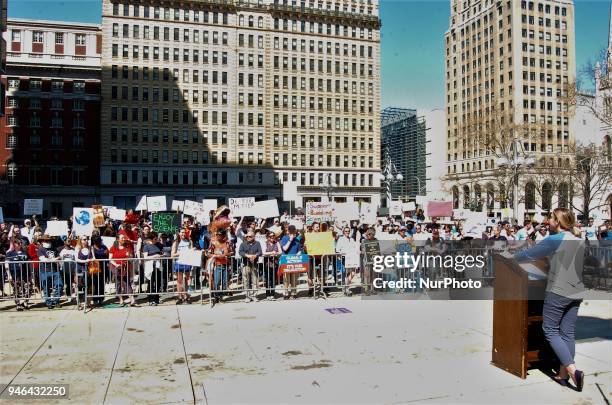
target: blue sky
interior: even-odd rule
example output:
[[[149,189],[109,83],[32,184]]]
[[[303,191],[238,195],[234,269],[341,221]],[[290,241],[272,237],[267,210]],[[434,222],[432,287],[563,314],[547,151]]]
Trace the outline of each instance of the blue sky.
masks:
[[[444,83],[443,34],[448,27],[449,0],[381,0],[382,36],[381,76],[382,84],[382,107],[393,106],[397,107],[420,108],[442,107],[444,103]],[[610,0],[575,0],[577,63],[578,69],[588,61],[593,60],[600,50],[607,47]],[[101,18],[101,0],[8,0],[8,17],[88,22],[99,23]]]

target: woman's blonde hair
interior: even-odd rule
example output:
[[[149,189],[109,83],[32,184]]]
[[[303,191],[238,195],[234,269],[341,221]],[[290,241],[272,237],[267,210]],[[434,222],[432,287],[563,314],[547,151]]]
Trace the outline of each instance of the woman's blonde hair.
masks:
[[[581,233],[576,227],[576,220],[573,212],[566,208],[557,208],[552,211],[551,217],[557,221],[562,229],[572,232],[575,236],[580,237]]]

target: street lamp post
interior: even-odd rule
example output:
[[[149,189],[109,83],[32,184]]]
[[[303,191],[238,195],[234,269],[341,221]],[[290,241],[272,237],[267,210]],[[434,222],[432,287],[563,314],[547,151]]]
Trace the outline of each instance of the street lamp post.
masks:
[[[500,158],[498,165],[501,169],[505,167],[510,170],[512,175],[513,199],[513,219],[518,220],[517,216],[518,210],[518,197],[519,181],[520,169],[526,167],[531,167],[535,164],[535,160],[533,157],[524,155],[519,157],[518,149],[520,144],[518,140],[514,140],[513,153],[511,158]]]
[[[397,169],[395,165],[392,161],[390,157],[389,152],[387,150],[383,165],[383,169],[381,173],[381,182],[385,183],[386,188],[386,192],[388,204],[392,201],[391,184],[395,183],[403,180],[403,176]]]
[[[422,195],[421,192],[421,185],[420,178],[418,176],[414,176],[414,177],[417,181],[418,188],[417,193],[418,195]]]
[[[334,187],[332,180],[332,173],[327,173],[327,181],[322,187],[326,193],[328,198],[328,201],[331,202],[332,196],[333,187]]]

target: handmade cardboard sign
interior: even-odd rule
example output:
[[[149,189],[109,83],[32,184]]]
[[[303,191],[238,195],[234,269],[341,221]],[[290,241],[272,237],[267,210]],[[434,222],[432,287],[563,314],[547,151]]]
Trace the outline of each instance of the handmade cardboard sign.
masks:
[[[341,222],[349,222],[355,220],[359,220],[359,204],[356,202],[347,202],[343,203],[334,203],[334,214],[336,221]]]
[[[147,207],[146,209],[150,212],[156,212],[165,211],[167,210],[166,203],[166,197],[164,196],[156,196],[152,197],[147,197],[146,200]]]
[[[243,198],[229,198],[229,204],[230,212],[233,217],[237,217],[248,216],[254,215],[253,210],[255,203],[255,197],[245,197]]]
[[[152,228],[154,232],[161,233],[171,234],[176,232],[180,225],[180,214],[176,213],[171,213],[166,212],[162,213],[156,213],[152,214]]]
[[[335,254],[334,241],[332,232],[313,232],[305,234],[305,242],[308,254],[311,255],[320,255]]]
[[[203,199],[202,202],[203,206],[203,210],[207,213],[212,210],[216,210],[217,208],[217,204],[218,204],[216,199]]]
[[[104,210],[102,205],[92,205],[92,207],[94,214],[93,219],[94,227],[101,227],[105,225],[105,221]]]
[[[202,251],[193,249],[184,249],[180,251],[179,256],[177,262],[180,264],[189,265],[199,267],[202,265]]]
[[[390,204],[389,211],[389,215],[394,216],[401,216],[402,214],[402,202],[400,201],[391,201]]]
[[[94,213],[93,208],[73,208],[73,230],[77,236],[91,236],[94,229],[93,217]]]
[[[117,208],[116,207],[112,207],[109,211],[109,217],[114,220],[117,220],[122,221],[125,219],[126,215],[126,210]]]
[[[273,218],[279,216],[278,205],[276,198],[271,200],[255,202],[253,209],[253,215],[257,218]]]
[[[333,206],[331,202],[312,202],[310,201],[306,203],[306,217],[307,223],[320,222],[329,222],[335,220]]]
[[[67,236],[69,232],[68,231],[68,221],[48,221],[46,231],[45,229],[45,234],[51,236]]]
[[[25,216],[34,215],[42,215],[43,207],[43,199],[24,199],[24,214]]]
[[[180,212],[183,211],[185,202],[183,201],[177,200],[173,200],[171,204],[171,210]]]

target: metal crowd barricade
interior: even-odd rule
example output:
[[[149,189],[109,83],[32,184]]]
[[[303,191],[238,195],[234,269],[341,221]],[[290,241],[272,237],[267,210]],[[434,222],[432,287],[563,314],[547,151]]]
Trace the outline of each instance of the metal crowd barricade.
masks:
[[[151,258],[107,259],[95,259],[99,264],[99,272],[93,273],[85,268],[85,297],[89,303],[99,304],[109,299],[126,299],[132,297],[136,298],[145,295],[150,302],[159,303],[162,298],[176,296],[181,293],[186,294],[191,298],[200,294],[200,301],[204,290],[201,276],[202,272],[200,266],[188,266],[180,268],[176,266],[176,258],[164,257],[153,257]],[[117,263],[116,267],[112,262]]]
[[[612,291],[612,244],[609,244],[608,241],[601,241],[597,242],[587,242],[585,250],[585,254],[583,278],[586,287],[589,288],[607,291]]]
[[[359,284],[353,282],[358,276],[358,268],[346,268],[346,255],[338,253],[336,254],[325,255],[321,256],[319,274],[321,292],[326,296],[328,291],[340,292],[345,293],[350,293],[350,287],[354,288],[359,287]]]
[[[29,261],[12,261],[9,257],[2,265],[2,283],[3,289],[0,301],[14,301],[17,306],[29,306],[30,301],[37,302],[43,302],[49,307],[58,307],[68,303],[74,303],[78,306],[83,300],[83,279],[77,271],[76,262],[69,260]]]
[[[239,298],[251,298],[255,301],[268,296],[276,298],[280,296],[297,295],[298,290],[303,290],[302,285],[306,284],[310,285],[310,274],[280,274],[278,262],[280,255],[274,256],[262,256],[256,263],[250,264],[246,260],[236,257],[228,257],[225,264],[216,262],[209,258],[205,270],[210,284],[209,303],[212,307],[213,302],[229,301],[235,296]]]

